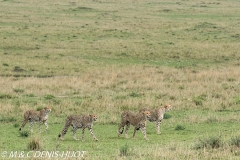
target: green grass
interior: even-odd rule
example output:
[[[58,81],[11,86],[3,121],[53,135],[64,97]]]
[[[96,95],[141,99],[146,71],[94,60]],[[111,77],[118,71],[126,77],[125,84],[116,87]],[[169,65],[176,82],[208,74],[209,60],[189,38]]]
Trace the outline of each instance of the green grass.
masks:
[[[85,132],[85,141],[75,141],[72,136],[72,132],[71,127],[65,136],[65,140],[63,141],[58,140],[58,135],[61,131],[63,127],[63,123],[59,125],[59,122],[63,122],[64,118],[56,118],[51,115],[49,122],[49,130],[40,134],[38,132],[38,125],[34,125],[34,132],[24,136],[20,133],[29,131],[29,125],[27,124],[23,131],[19,133],[18,129],[13,126],[12,122],[6,123],[1,123],[1,127],[8,131],[1,130],[2,140],[0,145],[2,151],[29,151],[29,144],[33,139],[35,144],[36,136],[39,143],[41,144],[38,150],[43,151],[50,151],[54,150],[59,151],[67,151],[71,150],[76,151],[86,151],[87,158],[92,159],[96,157],[103,159],[119,158],[123,156],[132,157],[140,156],[144,159],[148,157],[147,153],[143,152],[149,152],[148,148],[163,148],[167,145],[172,144],[180,145],[179,144],[192,146],[199,145],[198,139],[201,138],[202,145],[208,145],[207,137],[216,136],[216,130],[218,135],[221,135],[221,140],[227,143],[233,142],[228,135],[238,135],[239,133],[236,127],[237,122],[230,122],[226,121],[224,122],[211,124],[211,128],[207,122],[187,123],[187,116],[182,116],[181,121],[186,126],[184,130],[175,130],[175,124],[178,120],[177,115],[182,115],[182,112],[172,112],[173,117],[163,121],[161,129],[162,129],[162,135],[157,135],[155,131],[155,123],[148,122],[147,127],[147,134],[149,141],[144,140],[143,135],[140,131],[137,131],[135,139],[127,139],[122,135],[121,137],[117,137],[117,125],[109,124],[105,125],[97,122],[94,125],[93,130],[99,141],[95,142],[88,131]],[[129,135],[131,138],[133,131],[133,127],[130,127]],[[78,130],[77,137],[81,139],[81,130]],[[120,154],[125,147],[127,153],[123,155]],[[205,113],[199,113],[198,115],[200,116]],[[217,113],[215,114],[219,116],[221,116]],[[236,112],[231,114],[237,114]]]
[[[1,123],[1,127],[5,129],[1,131],[1,138],[2,140],[0,145],[2,151],[30,151],[28,147],[30,142],[34,141],[34,146],[37,138],[38,147],[40,151],[66,151],[70,150],[77,151],[86,151],[86,157],[90,159],[98,157],[98,158],[103,159],[119,158],[125,156],[135,158],[139,156],[143,159],[147,158],[148,156],[147,152],[151,152],[146,148],[163,148],[169,145],[169,143],[176,146],[181,145],[188,146],[189,148],[193,147],[194,152],[194,147],[202,145],[211,145],[209,141],[214,141],[214,138],[205,138],[208,137],[212,137],[221,136],[220,140],[234,145],[238,145],[237,140],[233,141],[229,135],[238,135],[238,121],[229,121],[227,120],[220,123],[213,123],[209,124],[208,122],[191,122],[187,120],[190,115],[198,112],[198,110],[194,111],[172,111],[170,119],[163,120],[161,128],[162,134],[158,136],[155,131],[155,123],[147,122],[147,134],[149,141],[144,140],[143,135],[140,131],[137,131],[135,139],[126,139],[123,134],[120,138],[117,135],[117,124],[104,124],[97,121],[94,125],[93,130],[99,141],[95,142],[87,129],[85,133],[85,141],[75,141],[72,136],[72,130],[70,127],[63,141],[58,140],[58,135],[62,130],[65,118],[56,118],[52,115],[49,120],[49,130],[42,133],[38,133],[38,125],[34,125],[34,133],[29,133],[29,124],[25,125],[24,131],[20,132],[14,127],[13,122],[7,122]],[[185,130],[181,130],[174,129],[179,120],[178,116],[182,117],[179,123],[184,123]],[[222,117],[223,112],[215,112],[214,115],[218,117]],[[131,137],[133,132],[133,127],[131,127],[129,131],[129,137]],[[81,140],[81,130],[78,130],[77,137]],[[197,113],[198,116],[207,115],[207,112]],[[235,112],[228,114],[233,116],[239,114]],[[21,132],[28,132],[28,136],[27,136]],[[202,139],[200,145],[198,139]],[[126,153],[122,153],[124,149],[125,149]],[[189,157],[194,156],[190,154]],[[7,134],[11,132],[11,135]]]

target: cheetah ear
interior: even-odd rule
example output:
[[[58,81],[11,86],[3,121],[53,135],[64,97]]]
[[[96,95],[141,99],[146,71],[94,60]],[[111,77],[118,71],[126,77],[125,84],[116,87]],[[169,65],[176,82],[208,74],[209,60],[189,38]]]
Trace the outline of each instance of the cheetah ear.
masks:
[[[50,109],[52,109],[48,106],[44,107],[45,110]]]
[[[89,120],[91,120],[95,117],[94,116],[93,114],[89,114]]]

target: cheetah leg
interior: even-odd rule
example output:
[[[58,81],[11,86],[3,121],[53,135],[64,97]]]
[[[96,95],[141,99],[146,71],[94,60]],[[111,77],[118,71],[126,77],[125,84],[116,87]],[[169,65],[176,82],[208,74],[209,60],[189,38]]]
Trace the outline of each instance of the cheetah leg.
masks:
[[[39,132],[41,132],[41,126],[43,122],[40,121],[39,124]]]
[[[92,128],[92,126],[88,127],[89,130],[94,139],[94,140],[98,141],[97,137],[94,135]]]
[[[148,140],[147,136],[146,135],[146,127],[142,127],[144,128],[140,128],[141,131],[144,135],[144,139],[147,140]]]
[[[44,124],[46,127],[45,131],[49,130],[48,129],[48,125],[46,121]]]
[[[80,140],[76,138],[76,133],[78,128],[77,127],[73,127],[73,136],[74,140]]]
[[[123,133],[124,129],[124,124],[122,123],[120,123],[118,127],[118,137]],[[122,128],[122,131],[119,130]]]
[[[30,131],[33,132],[33,129],[34,121],[30,120]]]
[[[135,136],[137,128],[136,126],[134,129],[132,140],[133,139],[135,138]]]
[[[162,120],[156,122],[156,130],[157,134],[161,134],[160,129],[161,121]]]
[[[28,121],[29,120],[25,119],[24,120],[21,127],[20,126],[19,131],[21,131],[24,127]]]
[[[83,126],[82,131],[82,141],[84,141],[84,136],[85,128]]]
[[[61,133],[61,135],[60,133],[58,137],[62,140],[64,140],[64,136],[67,132],[69,127],[70,127],[71,123],[67,121],[66,122],[66,123]]]
[[[130,127],[130,123],[126,123],[125,136],[126,138],[130,138],[128,136],[128,131]]]

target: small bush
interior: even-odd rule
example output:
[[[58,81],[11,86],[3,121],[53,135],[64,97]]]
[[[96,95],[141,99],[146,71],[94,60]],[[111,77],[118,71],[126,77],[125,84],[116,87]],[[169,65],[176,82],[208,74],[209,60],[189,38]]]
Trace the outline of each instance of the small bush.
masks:
[[[30,150],[39,150],[41,147],[40,139],[35,137],[31,139],[30,140],[28,144],[28,147],[26,147]]]
[[[178,88],[181,90],[185,89],[184,86],[179,86]]]
[[[218,121],[217,117],[213,116],[209,117],[206,121],[208,123],[217,123]]]
[[[10,122],[16,122],[18,120],[14,117],[2,117],[0,120],[0,122],[7,122],[5,123]]]
[[[230,82],[232,82],[237,81],[233,78],[228,78],[229,83]]]
[[[14,97],[8,94],[0,94],[0,99],[10,99]]]
[[[232,137],[230,143],[230,145],[240,147],[240,136],[234,136],[236,137]]]
[[[26,95],[28,97],[35,97],[35,95],[31,93]]]
[[[3,66],[10,66],[6,63],[3,63]]]
[[[133,92],[129,94],[129,96],[134,97],[140,97],[140,94],[137,93],[133,91]]]
[[[26,71],[18,66],[15,66],[13,70],[15,72],[21,72]]]
[[[52,95],[48,94],[43,97],[48,100],[56,98]]]
[[[14,126],[14,128],[18,128],[20,125],[17,123],[15,123]]]
[[[200,107],[203,103],[201,99],[195,97],[194,99],[193,97],[193,101],[197,107],[198,106],[200,105]]]
[[[128,144],[125,144],[124,146],[120,148],[120,156],[125,156],[129,155],[128,151],[129,153],[129,148]]]
[[[222,146],[222,141],[220,137],[208,137],[210,138],[200,139],[199,138],[199,142],[196,144],[195,149],[199,149],[210,148],[215,149],[213,148],[218,148]]]
[[[203,101],[206,100],[206,95],[199,95],[201,96],[193,97],[193,102],[194,102],[196,106],[202,106],[203,105]]]
[[[240,97],[235,97],[234,100],[235,98],[235,103],[238,104],[240,104]]]
[[[183,126],[178,124],[175,128],[175,130],[184,130],[186,128]]]
[[[164,119],[170,119],[172,116],[170,114],[166,113],[164,115]]]
[[[28,137],[29,135],[29,131],[21,131],[20,134],[21,137]]]
[[[170,96],[169,99],[172,100],[176,100],[176,97],[174,96]]]
[[[25,91],[23,89],[19,89],[15,88],[17,89],[13,89],[14,92],[19,93],[23,93]]]

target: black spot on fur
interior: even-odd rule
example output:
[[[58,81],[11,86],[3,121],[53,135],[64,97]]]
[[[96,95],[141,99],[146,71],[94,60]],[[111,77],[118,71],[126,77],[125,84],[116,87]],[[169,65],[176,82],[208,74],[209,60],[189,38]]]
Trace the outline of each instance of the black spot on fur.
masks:
[[[121,135],[123,133],[123,129],[120,133]]]

